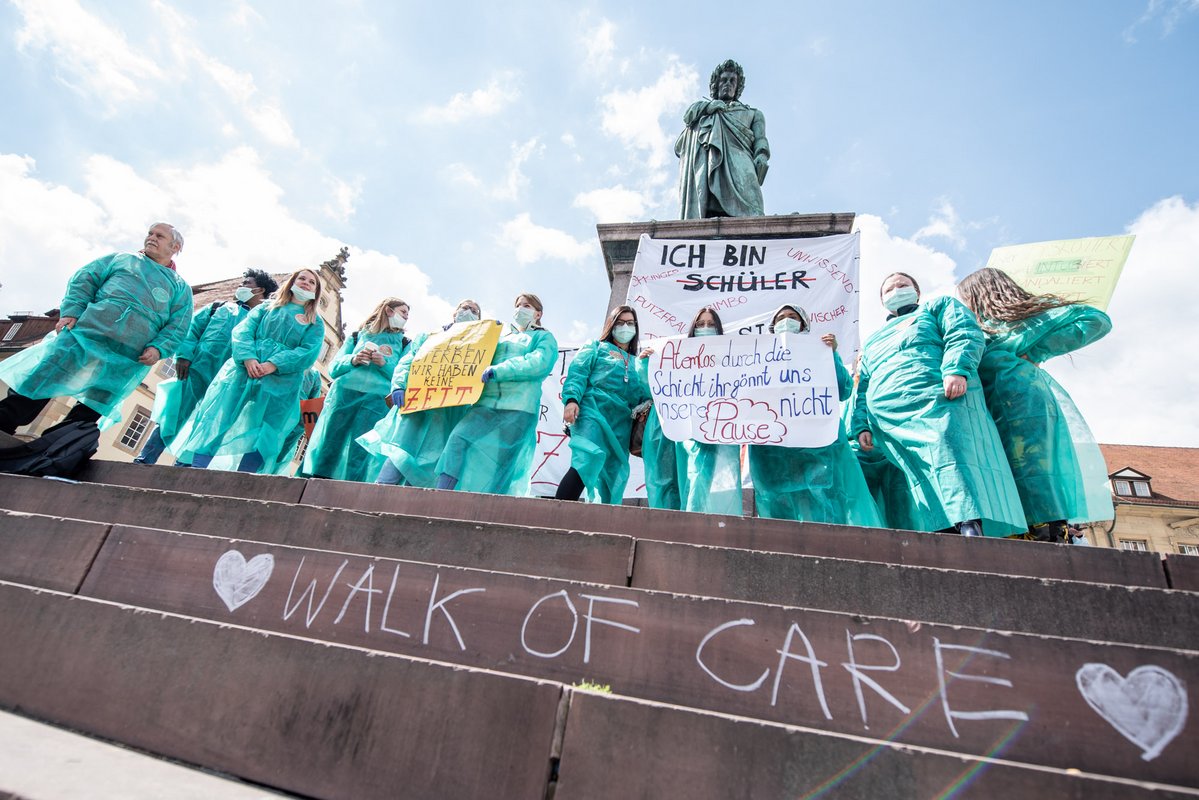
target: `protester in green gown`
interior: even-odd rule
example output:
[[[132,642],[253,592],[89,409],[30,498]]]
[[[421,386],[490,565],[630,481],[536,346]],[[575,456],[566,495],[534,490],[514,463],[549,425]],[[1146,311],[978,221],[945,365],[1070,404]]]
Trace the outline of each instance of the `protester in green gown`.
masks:
[[[278,287],[277,282],[262,269],[247,269],[231,301],[222,303],[218,301],[204,307],[194,314],[187,335],[175,354],[175,378],[157,384],[152,419],[157,425],[141,449],[135,463],[154,464],[201,401],[217,372],[232,353],[232,330],[254,308],[270,297]]]
[[[742,513],[740,446],[708,443],[691,440],[675,443],[662,433],[656,410],[651,405],[643,439],[642,457],[645,465],[647,497],[652,508],[678,508],[689,511],[738,515]],[[688,332],[689,337],[724,335],[722,320],[715,310],[704,307],[694,317]],[[646,347],[641,350],[637,363],[638,376],[649,392],[648,366],[655,348]]]
[[[555,499],[578,500],[586,488],[589,501],[621,504],[629,472],[629,451],[633,409],[648,398],[648,392],[636,375],[635,360],[638,338],[637,313],[629,306],[623,305],[611,310],[599,339],[588,342],[579,351],[569,366],[562,390],[564,422],[570,427],[571,465],[558,486]]]
[[[918,284],[905,273],[894,273],[885,279],[879,292],[884,306],[891,312],[884,326],[869,337],[863,347],[852,432],[867,453],[877,445],[906,474],[916,511],[912,526],[919,530],[934,531],[951,528],[965,535],[1001,536],[1025,530],[1026,524],[1013,479],[976,373],[985,347],[985,336],[970,310],[952,297],[939,297],[920,305]]]
[[[116,253],[96,259],[76,272],[69,280],[54,334],[0,363],[0,379],[9,386],[9,393],[0,404],[0,430],[9,433],[33,421],[49,401],[58,397],[72,397],[78,401],[65,420],[93,423],[102,417],[119,418],[119,406],[160,359],[171,356],[187,331],[192,311],[191,287],[177,274],[172,257],[183,247],[183,237],[169,224],[159,222],[149,229],[141,253]]]
[[[810,448],[763,445],[749,445],[748,462],[754,488],[757,513],[762,517],[869,527],[878,527],[881,521],[857,460],[850,449],[844,429],[840,426],[837,439],[827,446]],[[775,334],[806,335],[811,333],[810,319],[804,308],[791,304],[783,304],[773,314],[768,331]],[[821,341],[831,349],[839,396],[842,401],[847,399],[852,388],[852,378],[838,354],[836,337],[832,333],[821,336]]]
[[[286,437],[282,443],[274,472],[278,475],[287,475],[293,471],[292,462],[299,441],[305,430],[305,423],[303,417],[303,410],[301,405],[301,417]],[[316,399],[321,396],[323,387],[321,375],[315,368],[311,367],[304,372],[298,402]],[[298,473],[301,468],[297,467],[293,470]]]
[[[1065,391],[1037,364],[1051,357],[1076,350],[1106,335],[1111,330],[1111,319],[1099,309],[1051,295],[1032,295],[999,269],[983,268],[966,277],[958,286],[958,296],[974,312],[987,335],[987,347],[979,366],[979,376],[1021,498],[1030,538],[1058,542],[1066,541],[1067,520],[1088,521],[1111,518],[1110,494],[1102,493],[1107,508],[1089,508],[1084,473],[1106,477],[1103,456],[1088,431],[1077,438],[1068,421],[1082,416],[1070,413],[1074,407]]]
[[[274,473],[283,442],[300,416],[298,401],[305,371],[317,361],[324,337],[324,324],[317,312],[321,289],[318,274],[303,268],[287,278],[273,302],[256,307],[233,331],[233,355],[222,367],[200,405],[178,435],[171,451],[196,467],[206,467],[217,457],[239,459],[238,471]]]
[[[529,495],[529,482],[537,440],[536,429],[541,407],[542,383],[553,370],[558,354],[558,345],[554,335],[541,326],[543,304],[536,295],[525,293],[516,297],[512,322],[506,327],[497,346],[491,365],[481,376],[484,386],[481,396],[465,413],[450,435],[438,465],[438,488],[522,496]]]
[[[358,437],[358,444],[370,452],[383,458],[375,483],[390,485],[406,485],[428,488],[435,487],[438,475],[436,467],[450,434],[467,409],[464,405],[438,408],[401,414],[410,366],[430,334],[422,333],[417,336],[397,365],[392,375],[391,392],[387,400],[390,410],[371,430]],[[463,299],[456,308],[452,322],[443,326],[442,331],[448,330],[456,323],[477,321],[482,313],[479,304],[472,299]]]
[[[347,338],[339,354],[330,365],[332,384],[308,446],[301,471],[302,476],[352,481],[367,481],[376,477],[384,459],[364,449],[354,440],[374,427],[387,413],[387,393],[395,367],[411,342],[403,333],[410,307],[401,298],[385,298],[371,313],[359,329]]]

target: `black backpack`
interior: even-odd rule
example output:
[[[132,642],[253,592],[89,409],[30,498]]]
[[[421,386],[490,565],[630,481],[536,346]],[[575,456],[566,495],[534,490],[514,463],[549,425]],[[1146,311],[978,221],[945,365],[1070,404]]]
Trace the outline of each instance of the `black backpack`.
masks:
[[[75,421],[55,427],[35,440],[14,446],[0,448],[0,472],[34,476],[73,477],[97,451],[100,432],[95,423]]]

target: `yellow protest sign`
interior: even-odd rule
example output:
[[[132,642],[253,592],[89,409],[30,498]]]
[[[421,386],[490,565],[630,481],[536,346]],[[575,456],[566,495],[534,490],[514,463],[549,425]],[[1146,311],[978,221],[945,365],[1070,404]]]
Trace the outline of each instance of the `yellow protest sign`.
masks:
[[[411,364],[401,413],[405,414],[429,409],[472,404],[478,400],[483,388],[480,377],[491,363],[503,325],[495,320],[482,320],[474,322],[454,324],[449,330],[430,335],[421,347]]]
[[[1134,240],[1134,235],[1052,241],[1001,247],[993,249],[986,266],[998,269],[1006,273],[1022,287],[1033,294],[1054,294],[1069,300],[1084,302],[1102,310],[1106,310]]]

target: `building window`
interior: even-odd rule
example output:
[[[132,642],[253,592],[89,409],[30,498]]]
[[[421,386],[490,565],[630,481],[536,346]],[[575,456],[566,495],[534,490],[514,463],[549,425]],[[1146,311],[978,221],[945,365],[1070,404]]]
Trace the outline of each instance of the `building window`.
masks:
[[[1115,494],[1119,496],[1131,496],[1132,494],[1129,480],[1116,480],[1113,482]]]
[[[162,378],[167,379],[172,378],[176,376],[175,362],[175,358],[169,358],[160,362],[158,369],[158,373]]]
[[[324,292],[322,292],[322,296],[319,301],[319,308],[322,310],[326,310],[328,306],[328,301],[326,296],[324,296]]]
[[[150,411],[143,407],[137,406],[132,417],[118,441],[118,446],[131,452],[137,451],[151,424]]]
[[[1121,549],[1128,551],[1144,552],[1148,552],[1149,549],[1146,541],[1140,540],[1120,539],[1119,541]]]
[[[1132,481],[1132,485],[1135,495],[1139,497],[1151,497],[1151,493],[1149,483],[1144,481]]]
[[[1199,544],[1179,544],[1178,547],[1180,554],[1199,556]]]
[[[302,462],[305,454],[308,443],[308,438],[306,435],[302,435],[295,449],[292,460]]]
[[[12,324],[8,330],[5,333],[2,340],[6,342],[13,339],[24,324],[21,322],[17,322]]]

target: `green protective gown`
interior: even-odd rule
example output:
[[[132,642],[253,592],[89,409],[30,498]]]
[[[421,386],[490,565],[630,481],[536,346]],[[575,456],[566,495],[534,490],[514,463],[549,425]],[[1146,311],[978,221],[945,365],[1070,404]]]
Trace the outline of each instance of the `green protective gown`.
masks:
[[[193,316],[187,335],[177,349],[176,360],[186,360],[190,362],[187,378],[161,382],[157,388],[153,420],[157,423],[164,442],[169,446],[182,425],[190,416],[203,397],[217,372],[232,353],[232,330],[249,312],[249,308],[232,301],[225,303],[205,306]]]
[[[147,347],[155,347],[164,359],[172,355],[187,331],[192,311],[192,290],[172,268],[165,267],[140,254],[116,253],[97,259],[77,271],[69,281],[60,309],[61,316],[77,318],[76,324],[0,362],[0,379],[21,395],[36,399],[73,397],[104,417],[119,418],[120,405],[148,374],[150,367],[137,361]]]
[[[854,436],[869,429],[876,445],[904,472],[911,490],[915,511],[913,529],[936,532],[962,521],[980,518],[985,536],[1003,536],[1028,530],[1018,495],[1001,443],[985,403],[977,369],[985,347],[985,337],[971,311],[951,297],[937,297],[902,315],[890,319],[863,345],[856,403],[851,431]],[[943,375],[965,376],[968,389],[963,396],[951,401],[944,396]]]
[[[299,400],[304,371],[313,365],[319,355],[324,335],[324,323],[318,316],[311,324],[303,321],[301,305],[290,303],[281,307],[264,304],[257,306],[234,329],[232,355],[221,368],[199,406],[180,431],[171,450],[181,460],[192,463],[196,454],[235,456],[256,452],[263,457],[262,473],[274,473],[283,443],[300,417]],[[273,363],[278,371],[258,379],[250,379],[243,362],[250,359]]]
[[[542,383],[554,368],[558,355],[558,344],[552,333],[541,328],[521,331],[510,324],[501,337],[492,360],[493,378],[485,385],[478,401],[467,410],[450,435],[436,470],[438,474],[446,474],[457,479],[456,490],[522,496],[527,496],[537,442],[536,428],[541,409]]]
[[[688,511],[732,515],[741,515],[743,510],[741,472],[741,446],[705,443],[691,440],[674,444],[676,448],[683,509]]]
[[[680,464],[677,443],[663,435],[656,407],[650,405],[643,436],[641,457],[643,461],[647,500],[650,508],[679,510],[683,508],[680,485],[682,481],[679,471]],[[649,357],[636,359],[636,372],[644,390],[649,393],[648,372]]]
[[[1034,363],[1081,348],[1109,333],[1112,321],[1104,312],[1083,304],[1047,310],[1019,323],[1007,324],[991,323],[999,332],[988,336],[988,346],[978,369],[986,399],[1010,465],[1029,526],[1056,520],[1089,521],[1111,518],[1110,492],[1101,490],[1099,504],[1090,503],[1084,473],[1101,489],[1107,478],[1103,457],[1067,393],[1043,370]]]
[[[868,452],[861,449],[856,437],[848,437],[848,445],[855,455],[878,512],[883,527],[909,530],[914,529],[916,516],[915,508],[905,475],[898,467],[888,460],[882,448],[876,447]],[[842,424],[845,430],[850,429],[857,398],[855,390],[842,406]]]
[[[435,488],[438,478],[437,465],[450,434],[466,412],[466,406],[455,406],[402,414],[398,406],[392,408],[373,428],[358,437],[357,443],[371,453],[389,459],[403,476],[403,484],[425,488]],[[421,347],[430,334],[424,333],[417,336],[398,363],[393,373],[390,389],[405,391],[411,365]]]
[[[882,524],[875,503],[857,460],[849,446],[844,428],[840,426],[837,439],[827,446],[814,448],[753,445],[748,446],[748,459],[758,516],[763,517],[877,528]],[[840,399],[844,402],[852,392],[852,378],[836,351],[831,351]]]
[[[386,400],[395,368],[411,342],[399,330],[374,333],[359,331],[347,339],[341,351],[331,364],[330,373],[333,381],[305,455],[301,475],[359,482],[375,480],[385,458],[364,448],[355,440],[372,429],[388,412]],[[352,365],[352,358],[372,341],[384,359],[384,364]]]
[[[274,472],[278,475],[284,475],[290,471],[292,459],[299,441],[305,430],[304,422],[302,417],[286,436],[281,447]],[[298,402],[320,398],[322,391],[322,381],[320,373],[314,368],[310,368],[304,371]]]
[[[571,465],[579,474],[587,491],[588,501],[621,504],[629,472],[629,449],[631,430],[631,410],[649,397],[649,392],[636,375],[635,355],[630,355],[612,343],[593,340],[583,346],[569,366],[562,390],[563,405],[572,400],[580,405],[579,415],[571,430]]]

